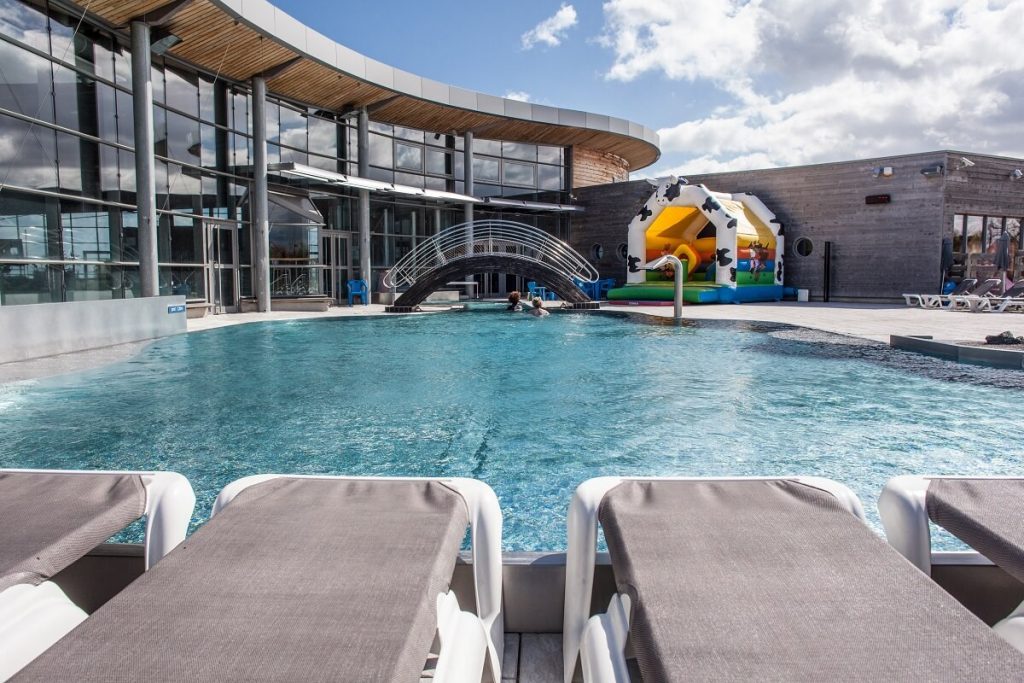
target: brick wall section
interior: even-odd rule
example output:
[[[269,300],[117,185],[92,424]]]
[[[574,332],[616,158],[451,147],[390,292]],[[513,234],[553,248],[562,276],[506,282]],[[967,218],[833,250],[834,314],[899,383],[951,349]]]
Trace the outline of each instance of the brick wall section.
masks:
[[[578,146],[573,148],[572,159],[572,169],[574,189],[589,186],[620,182],[628,180],[629,172],[629,165],[626,160],[614,154],[593,151]]]
[[[602,278],[615,278],[619,284],[625,283],[626,261],[618,256],[618,246],[626,243],[627,225],[655,189],[647,182],[642,180],[578,188],[573,191],[577,198],[577,204],[586,208],[584,213],[573,216],[569,240],[572,247],[589,259],[599,271]],[[598,244],[604,252],[600,259],[595,258],[595,248]]]
[[[755,194],[785,223],[785,285],[809,289],[813,300],[822,298],[824,277],[823,242],[832,241],[831,293],[834,301],[894,301],[904,292],[934,291],[938,289],[941,238],[948,233],[954,211],[1014,216],[1024,212],[1024,181],[1012,182],[1008,179],[1013,168],[1024,167],[1024,161],[964,153],[934,152],[791,168],[686,176],[691,183],[702,183],[714,190],[733,193],[746,191]],[[573,219],[572,242],[582,253],[592,255],[594,243],[604,246],[604,256],[597,264],[603,276],[624,280],[626,264],[617,258],[616,245],[625,242],[627,224],[653,190],[645,180],[575,190],[587,213]],[[800,236],[811,239],[814,251],[806,258],[795,254],[792,247]],[[929,178],[920,173],[923,168],[940,164],[948,170],[947,175]],[[866,195],[890,194],[890,204],[866,205]],[[891,165],[893,176],[873,178],[872,168]],[[960,156],[968,156],[976,165],[962,171],[956,170]]]

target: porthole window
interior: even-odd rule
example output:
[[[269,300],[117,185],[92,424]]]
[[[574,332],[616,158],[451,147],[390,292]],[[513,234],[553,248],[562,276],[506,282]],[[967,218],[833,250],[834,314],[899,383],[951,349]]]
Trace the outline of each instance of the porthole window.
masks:
[[[593,260],[598,261],[602,259],[604,255],[604,250],[602,245],[598,244],[594,244],[591,249],[591,255]]]
[[[628,257],[628,245],[625,243],[620,243],[617,248],[616,252],[618,259],[622,262],[626,262]]]
[[[806,237],[799,237],[794,244],[794,251],[800,256],[805,257],[810,255],[813,251],[813,244],[811,240]]]

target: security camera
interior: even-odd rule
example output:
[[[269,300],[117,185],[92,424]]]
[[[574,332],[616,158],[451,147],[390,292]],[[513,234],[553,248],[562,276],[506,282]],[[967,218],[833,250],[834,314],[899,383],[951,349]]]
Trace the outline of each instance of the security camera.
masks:
[[[1024,172],[1020,169],[1015,169],[1010,173],[1010,178],[1015,181],[1020,180],[1024,177]]]
[[[969,159],[965,157],[960,157],[959,162],[960,160],[961,168],[965,168],[975,166],[975,162],[974,162]]]

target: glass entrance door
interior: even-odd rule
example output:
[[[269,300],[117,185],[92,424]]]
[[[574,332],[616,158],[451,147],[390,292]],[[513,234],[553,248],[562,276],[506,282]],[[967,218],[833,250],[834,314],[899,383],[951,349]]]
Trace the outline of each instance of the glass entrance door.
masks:
[[[350,236],[346,233],[322,230],[320,234],[320,244],[323,269],[324,294],[332,297],[336,303],[347,303],[347,281],[352,277],[351,262]]]
[[[207,269],[207,295],[215,314],[237,312],[238,300],[238,231],[235,223],[207,222],[206,227]]]

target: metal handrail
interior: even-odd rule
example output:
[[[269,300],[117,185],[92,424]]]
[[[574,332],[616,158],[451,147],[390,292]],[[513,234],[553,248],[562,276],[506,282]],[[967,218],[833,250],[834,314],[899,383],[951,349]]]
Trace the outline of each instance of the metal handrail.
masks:
[[[544,264],[567,277],[590,283],[599,280],[599,273],[586,259],[564,242],[533,226],[511,221],[487,219],[455,225],[440,232],[417,246],[397,262],[384,276],[383,285],[390,289],[414,284],[419,278],[453,261],[485,255],[513,256],[520,259]]]

